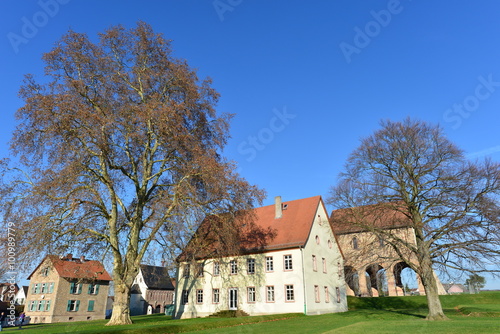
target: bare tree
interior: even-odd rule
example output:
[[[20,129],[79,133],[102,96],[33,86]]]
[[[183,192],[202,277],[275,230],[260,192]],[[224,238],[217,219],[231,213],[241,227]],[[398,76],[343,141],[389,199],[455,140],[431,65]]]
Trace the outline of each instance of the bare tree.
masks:
[[[329,202],[339,208],[350,208],[344,211],[343,221],[358,225],[382,237],[419,276],[425,289],[429,310],[427,319],[432,320],[446,319],[439,299],[433,266],[442,269],[463,270],[471,272],[499,272],[500,238],[500,226],[498,198],[500,191],[500,165],[491,161],[473,162],[466,160],[462,151],[445,137],[440,127],[409,119],[402,122],[383,121],[381,130],[362,140],[361,144],[350,156],[336,186],[332,187]],[[391,226],[408,226],[413,237],[404,239],[394,232],[399,230],[387,228]]]
[[[41,253],[58,252],[67,248],[76,248],[83,252],[101,254],[107,250],[112,254],[115,298],[112,317],[108,325],[132,323],[129,314],[130,289],[141,262],[151,244],[157,241],[174,240],[173,236],[181,230],[183,222],[193,220],[192,216],[232,212],[248,209],[261,200],[264,192],[250,185],[235,172],[235,166],[220,155],[227,141],[230,115],[218,115],[215,110],[218,94],[211,86],[210,80],[200,81],[184,60],[173,57],[170,43],[145,23],[139,22],[136,28],[127,30],[118,25],[101,34],[98,43],[92,43],[86,35],[70,31],[44,56],[46,79],[40,83],[28,74],[19,93],[26,103],[15,114],[20,122],[14,134],[11,149],[19,159],[18,174],[11,168],[4,178],[2,202],[5,214],[24,228],[19,242],[26,260]]]

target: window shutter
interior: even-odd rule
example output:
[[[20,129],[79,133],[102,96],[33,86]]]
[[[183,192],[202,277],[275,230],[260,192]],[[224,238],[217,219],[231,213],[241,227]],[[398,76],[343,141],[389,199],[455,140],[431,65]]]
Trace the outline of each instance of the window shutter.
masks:
[[[95,292],[96,296],[99,292],[99,284],[96,284],[96,288]]]
[[[78,311],[79,310],[79,306],[80,302],[78,299],[76,302],[76,306],[75,311]]]
[[[49,288],[49,293],[53,293],[54,285],[54,283],[50,283]]]
[[[73,282],[71,282],[70,287],[70,294],[76,293],[75,292],[75,283]]]
[[[67,306],[67,310],[68,312],[71,311],[71,300],[68,300]]]
[[[89,284],[88,289],[88,294],[91,294],[92,292],[92,288],[93,284]]]
[[[94,300],[89,300],[88,309],[88,311],[94,311]]]

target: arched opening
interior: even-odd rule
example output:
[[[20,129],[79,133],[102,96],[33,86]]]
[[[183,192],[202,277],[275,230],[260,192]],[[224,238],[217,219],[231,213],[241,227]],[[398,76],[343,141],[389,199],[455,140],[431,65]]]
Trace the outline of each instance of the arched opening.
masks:
[[[154,312],[156,314],[161,313],[161,306],[159,305],[157,305]]]
[[[367,267],[365,276],[367,281],[367,288],[369,295],[373,297],[384,296],[388,295],[387,284],[387,280],[385,270],[381,265],[377,264],[372,264]]]
[[[412,295],[419,294],[418,287],[418,282],[416,274],[407,264],[403,262],[398,262],[394,267],[394,274],[397,292],[397,295]]]
[[[360,296],[361,294],[360,288],[359,285],[359,276],[357,272],[353,267],[349,266],[345,266],[344,269],[345,280],[348,286],[352,292],[352,295],[356,296]]]

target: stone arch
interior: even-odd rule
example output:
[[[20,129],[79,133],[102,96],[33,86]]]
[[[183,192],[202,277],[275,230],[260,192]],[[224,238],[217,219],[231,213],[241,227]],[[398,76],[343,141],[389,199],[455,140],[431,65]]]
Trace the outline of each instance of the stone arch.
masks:
[[[366,282],[367,289],[368,291],[368,295],[372,297],[376,297],[386,295],[385,289],[383,288],[387,286],[387,282],[385,274],[385,269],[379,264],[372,264],[367,266],[365,270]]]
[[[351,291],[349,291],[351,295],[357,296],[361,295],[358,272],[351,266],[345,266],[344,269],[345,281]]]
[[[403,283],[402,274],[403,270],[408,269],[412,271],[414,273],[413,269],[406,263],[404,262],[398,262],[393,266],[394,284],[394,288],[396,292],[396,295],[400,296],[409,294],[409,292],[405,290],[404,281]],[[420,286],[420,281],[419,283],[418,275],[415,274],[415,277],[416,281],[412,285]],[[417,289],[417,291],[419,290],[421,289]]]

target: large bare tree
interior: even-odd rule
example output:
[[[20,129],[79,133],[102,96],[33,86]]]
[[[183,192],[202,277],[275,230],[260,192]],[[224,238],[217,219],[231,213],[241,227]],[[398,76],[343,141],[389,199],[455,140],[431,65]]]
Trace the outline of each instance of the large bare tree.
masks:
[[[429,307],[427,319],[432,320],[446,319],[441,307],[433,267],[440,269],[464,270],[471,272],[499,272],[500,254],[500,224],[498,196],[500,192],[500,165],[489,160],[472,162],[466,159],[463,152],[447,139],[440,127],[407,118],[402,122],[382,121],[382,128],[369,137],[362,139],[361,144],[350,156],[336,186],[332,187],[329,202],[339,208],[350,208],[342,212],[349,213],[344,219],[382,237],[419,276],[424,287]],[[390,225],[409,227],[414,237],[402,238]],[[377,221],[385,219],[394,220],[382,224],[373,222],[375,216]]]
[[[216,113],[215,106],[219,95],[211,86],[210,79],[201,81],[185,61],[173,57],[170,42],[154,32],[148,24],[141,22],[134,28],[128,30],[120,26],[113,27],[101,34],[95,44],[84,34],[69,31],[44,57],[46,77],[40,82],[28,75],[19,93],[25,103],[16,113],[19,124],[13,136],[11,149],[20,165],[4,175],[3,200],[5,215],[20,226],[18,246],[25,259],[41,254],[71,248],[102,255],[107,249],[112,255],[115,298],[110,325],[131,323],[129,312],[130,289],[142,259],[153,242],[175,241],[172,236],[181,234],[183,222],[194,221],[200,215],[236,212],[249,209],[264,196],[262,191],[249,184],[236,173],[234,164],[223,158],[221,152],[227,141],[230,115]]]

